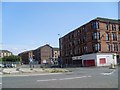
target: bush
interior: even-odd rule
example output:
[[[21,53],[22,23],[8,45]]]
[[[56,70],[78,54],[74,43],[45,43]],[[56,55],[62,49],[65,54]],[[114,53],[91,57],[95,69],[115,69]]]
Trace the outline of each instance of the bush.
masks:
[[[10,55],[12,56],[6,56],[2,58],[2,61],[5,62],[21,62],[21,58],[18,56]]]

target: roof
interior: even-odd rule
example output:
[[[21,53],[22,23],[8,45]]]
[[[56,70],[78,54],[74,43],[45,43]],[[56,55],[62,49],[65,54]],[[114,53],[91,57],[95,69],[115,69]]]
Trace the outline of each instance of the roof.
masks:
[[[119,20],[115,19],[104,18],[98,17],[93,20],[99,20],[100,21],[113,23],[118,23],[120,20],[118,19]]]
[[[19,54],[31,52],[34,50],[28,50],[30,51],[26,51],[19,53]]]
[[[53,48],[48,44],[45,45],[37,48],[37,49],[26,51],[22,52],[17,55],[19,55],[24,53],[33,52],[38,49],[40,49],[46,46],[51,47],[49,48]]]
[[[0,52],[4,52],[11,53],[13,52],[6,50],[0,50]]]
[[[59,48],[53,48],[54,51],[59,51]]]
[[[101,21],[104,22],[114,23],[119,24],[120,23],[120,19],[116,20],[118,19],[114,19],[104,18],[98,17],[90,21],[85,24],[80,26],[77,28],[64,35],[64,36],[59,39],[61,39],[71,33],[75,31],[85,25],[95,20]]]
[[[53,48],[48,44],[44,45],[36,49],[40,49],[46,46],[51,47],[49,48]]]

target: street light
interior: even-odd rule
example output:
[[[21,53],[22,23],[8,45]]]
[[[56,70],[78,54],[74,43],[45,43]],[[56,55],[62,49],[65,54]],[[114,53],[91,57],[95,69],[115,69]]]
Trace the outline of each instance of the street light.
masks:
[[[58,58],[58,63],[61,68],[62,66],[62,62],[63,64],[61,57],[61,36],[62,35],[58,34],[59,37],[58,42],[59,47],[60,55]]]
[[[59,43],[61,42],[59,41],[61,37],[60,33],[59,35],[58,33],[58,46],[60,47]]]

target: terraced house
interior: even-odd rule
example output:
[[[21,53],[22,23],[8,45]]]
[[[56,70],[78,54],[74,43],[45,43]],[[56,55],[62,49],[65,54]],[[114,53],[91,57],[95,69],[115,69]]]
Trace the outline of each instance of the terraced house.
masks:
[[[120,53],[120,25],[118,20],[103,18],[98,17],[83,25],[67,34],[59,39],[60,45],[60,54],[62,62],[62,63],[65,67],[66,65],[69,66],[104,66],[109,65],[113,63],[113,64],[117,64],[118,61],[119,63]]]

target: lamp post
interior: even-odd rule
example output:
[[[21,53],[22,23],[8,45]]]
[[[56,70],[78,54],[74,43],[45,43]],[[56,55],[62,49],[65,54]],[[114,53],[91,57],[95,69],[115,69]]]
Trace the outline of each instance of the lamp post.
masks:
[[[63,67],[62,63],[63,64],[61,57],[61,47],[62,49],[61,42],[62,44],[61,40],[61,36],[62,35],[58,34],[59,38],[58,43],[59,47],[60,55],[58,58],[58,63],[61,68]]]

